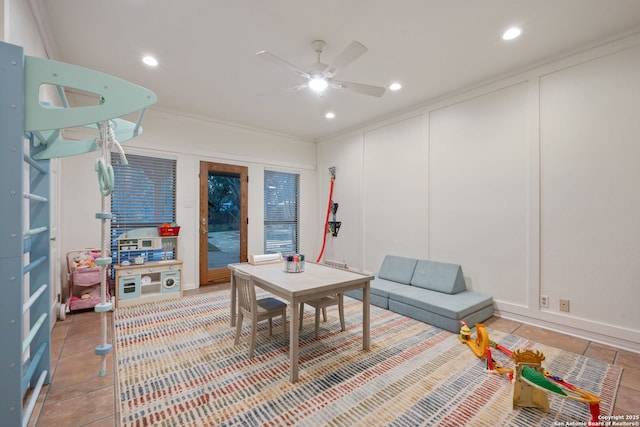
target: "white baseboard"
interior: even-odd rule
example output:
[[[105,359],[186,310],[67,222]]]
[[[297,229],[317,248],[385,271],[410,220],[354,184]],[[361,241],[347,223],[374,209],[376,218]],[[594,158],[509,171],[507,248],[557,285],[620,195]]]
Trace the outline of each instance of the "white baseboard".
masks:
[[[495,316],[566,334],[631,352],[640,353],[640,331],[623,328],[592,321],[587,319],[582,319],[548,311],[535,310],[525,307],[495,300]]]

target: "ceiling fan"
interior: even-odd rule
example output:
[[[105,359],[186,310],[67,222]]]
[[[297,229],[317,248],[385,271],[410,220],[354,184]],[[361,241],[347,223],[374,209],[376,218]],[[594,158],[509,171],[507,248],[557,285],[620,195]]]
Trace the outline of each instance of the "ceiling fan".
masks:
[[[338,89],[343,89],[370,96],[381,97],[385,91],[384,87],[375,86],[357,83],[333,80],[336,75],[355,60],[367,52],[367,48],[357,41],[353,41],[334,61],[330,66],[321,62],[321,56],[327,43],[321,40],[317,40],[312,43],[312,46],[317,55],[317,62],[314,63],[303,69],[295,66],[273,54],[266,51],[262,51],[255,53],[259,57],[265,59],[283,67],[289,71],[297,75],[306,79],[306,83],[288,89],[287,92],[294,92],[308,87],[317,93],[322,94],[327,87]]]

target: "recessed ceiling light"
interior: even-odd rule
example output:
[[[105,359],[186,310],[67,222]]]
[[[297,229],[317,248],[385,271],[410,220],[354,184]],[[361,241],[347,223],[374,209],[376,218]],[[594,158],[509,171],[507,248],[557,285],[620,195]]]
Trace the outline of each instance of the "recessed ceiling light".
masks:
[[[144,63],[147,65],[154,67],[158,65],[158,61],[152,56],[147,55],[142,58],[143,63]]]
[[[402,85],[396,81],[389,86],[389,89],[393,91],[397,91],[397,90],[401,89]]]
[[[522,32],[521,28],[516,27],[512,27],[503,33],[502,38],[505,40],[511,40],[516,38],[520,36]]]
[[[327,119],[331,119],[335,118],[335,114],[332,112],[327,112],[325,115],[325,116]]]

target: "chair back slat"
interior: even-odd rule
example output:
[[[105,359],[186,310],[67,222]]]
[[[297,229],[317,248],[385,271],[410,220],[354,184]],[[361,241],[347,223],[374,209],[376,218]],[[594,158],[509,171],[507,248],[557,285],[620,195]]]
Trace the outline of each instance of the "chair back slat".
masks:
[[[251,332],[249,340],[249,358],[253,357],[256,342],[257,324],[260,320],[269,320],[269,335],[272,336],[272,318],[280,315],[282,319],[282,336],[283,342],[286,342],[286,309],[287,305],[283,302],[270,297],[257,300],[254,281],[251,275],[239,270],[234,269],[233,274],[233,282],[235,286],[238,304],[236,327],[235,346],[239,343],[242,330],[242,324],[245,319],[250,321],[251,327]]]
[[[239,308],[244,310],[247,314],[251,313],[255,313],[256,302],[256,298],[254,284],[251,276],[245,273],[235,270],[234,273],[234,278],[236,285],[238,296],[238,300]]]

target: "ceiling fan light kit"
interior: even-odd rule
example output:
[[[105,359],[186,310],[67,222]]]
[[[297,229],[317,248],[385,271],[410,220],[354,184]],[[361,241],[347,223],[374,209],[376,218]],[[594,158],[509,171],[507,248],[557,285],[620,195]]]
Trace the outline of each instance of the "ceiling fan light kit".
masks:
[[[384,87],[375,86],[358,83],[339,81],[333,80],[338,73],[362,55],[367,52],[367,48],[359,42],[354,41],[336,58],[332,64],[326,65],[321,62],[321,56],[327,43],[321,40],[312,41],[312,47],[317,54],[317,58],[316,62],[305,69],[298,67],[267,51],[256,52],[256,56],[272,62],[284,68],[290,72],[306,79],[307,83],[304,85],[299,85],[289,89],[285,92],[297,91],[307,86],[316,93],[321,93],[328,88],[347,90],[353,92],[370,96],[381,97],[385,91]]]
[[[325,90],[328,86],[329,85],[328,83],[322,75],[314,75],[316,76],[312,76],[311,80],[309,81],[308,85],[313,91],[317,92],[321,92]]]

